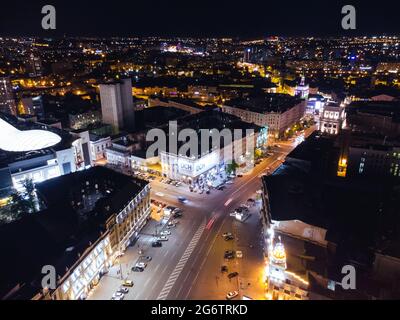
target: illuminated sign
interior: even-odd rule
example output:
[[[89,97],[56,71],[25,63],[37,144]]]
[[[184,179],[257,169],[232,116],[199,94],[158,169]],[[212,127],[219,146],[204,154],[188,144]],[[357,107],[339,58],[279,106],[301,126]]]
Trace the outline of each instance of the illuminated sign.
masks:
[[[178,170],[180,174],[195,177],[207,171],[215,166],[219,164],[219,156],[218,152],[213,152],[199,159],[194,160],[183,158],[178,158]]]

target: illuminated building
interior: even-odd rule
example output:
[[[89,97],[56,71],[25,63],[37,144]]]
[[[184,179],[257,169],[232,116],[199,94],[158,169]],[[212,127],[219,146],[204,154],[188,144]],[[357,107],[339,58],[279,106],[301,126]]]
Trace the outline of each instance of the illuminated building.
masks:
[[[16,236],[22,239],[15,242],[14,246],[22,245],[19,251],[30,250],[34,259],[28,261],[17,252],[7,252],[5,258],[11,259],[29,271],[22,276],[18,274],[19,266],[6,283],[2,280],[0,286],[0,296],[17,297],[28,299],[74,300],[85,299],[109,268],[117,262],[116,258],[121,254],[138,234],[150,217],[150,186],[146,181],[126,176],[103,167],[97,166],[87,170],[73,173],[49,180],[36,186],[39,197],[45,204],[45,208],[32,218],[23,218],[20,222],[12,223],[2,231],[12,242]],[[56,268],[57,275],[56,288],[41,290],[41,267],[47,262]],[[20,283],[19,290],[10,290]],[[29,225],[29,231],[20,233]],[[70,192],[59,192],[66,189]]]
[[[10,79],[6,77],[0,77],[0,112],[2,112],[7,113],[12,115],[16,115],[16,104],[15,99],[13,94],[12,85]]]
[[[303,75],[301,78],[300,84],[297,86],[296,86],[294,95],[301,98],[302,99],[307,99],[309,94],[309,87],[308,83],[306,86],[305,82],[305,78]]]
[[[0,189],[5,189],[13,187],[20,188],[20,184],[27,178],[31,178],[35,182],[41,182],[56,177],[83,169],[90,164],[89,155],[82,150],[85,144],[84,137],[49,126],[28,121],[18,121],[13,117],[2,114],[0,120],[0,173],[3,177],[1,180]]]
[[[306,102],[289,95],[281,94],[263,94],[265,95],[230,100],[222,106],[222,111],[226,113],[234,115],[241,118],[242,121],[253,123],[261,127],[268,126],[270,134],[272,134],[276,137],[282,136],[286,130],[299,121],[305,115]]]
[[[177,125],[178,131],[188,128],[196,130],[198,134],[199,146],[196,154],[180,153],[180,147],[184,144],[179,142],[177,152],[172,152],[168,149],[164,150],[160,153],[160,158],[162,173],[169,178],[190,183],[201,181],[211,181],[217,175],[225,173],[226,165],[233,160],[239,165],[238,170],[245,172],[252,169],[254,165],[254,148],[260,148],[266,146],[268,139],[268,132],[267,128],[259,126],[242,121],[237,117],[225,114],[219,110],[208,110],[178,119]],[[200,130],[209,130],[211,137],[215,129],[217,145],[209,145],[209,150],[201,150],[201,137]],[[221,134],[222,130],[230,135],[230,140],[226,141],[223,134]],[[162,129],[168,131],[167,126]]]
[[[274,244],[274,233],[272,230],[269,238],[271,242],[269,246],[268,259],[266,266],[266,296],[272,300],[308,300],[308,281],[292,272],[287,271],[286,254],[284,246],[280,240]]]
[[[122,81],[102,84],[99,86],[102,112],[102,119],[103,123],[112,125],[116,130],[120,130],[124,128],[132,128],[134,124],[134,112],[131,79],[123,79]]]
[[[328,102],[323,107],[320,112],[319,130],[323,133],[332,134],[330,135],[335,135],[339,134],[339,133],[342,128],[343,123],[345,120],[345,109],[340,104],[332,102]]]
[[[27,67],[27,70],[29,74],[29,76],[33,77],[37,77],[41,76],[43,72],[42,67],[42,62],[40,57],[37,53],[31,52],[29,56]]]

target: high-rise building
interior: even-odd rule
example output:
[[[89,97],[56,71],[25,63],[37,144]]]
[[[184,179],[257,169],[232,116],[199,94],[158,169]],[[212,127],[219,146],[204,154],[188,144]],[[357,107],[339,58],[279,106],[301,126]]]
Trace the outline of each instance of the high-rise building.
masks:
[[[102,117],[103,123],[112,125],[115,129],[119,130],[123,128],[131,128],[134,124],[134,111],[132,93],[131,79],[124,79],[123,81],[101,84],[100,87],[100,94],[102,113]]]
[[[12,89],[12,85],[10,79],[7,77],[0,77],[0,112],[8,113],[9,114],[16,115],[16,104],[13,93]]]
[[[27,61],[27,63],[26,67],[28,72],[30,76],[34,77],[38,76],[42,76],[43,73],[42,62],[41,58],[37,53],[31,52]]]

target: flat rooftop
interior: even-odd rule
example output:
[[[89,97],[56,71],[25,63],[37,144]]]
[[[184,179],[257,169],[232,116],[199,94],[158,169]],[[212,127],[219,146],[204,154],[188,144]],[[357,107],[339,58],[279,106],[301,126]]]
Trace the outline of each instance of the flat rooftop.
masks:
[[[258,94],[254,95],[251,95],[245,98],[238,98],[227,101],[224,105],[242,109],[258,113],[282,113],[292,108],[301,102],[301,99],[296,98],[286,94]]]

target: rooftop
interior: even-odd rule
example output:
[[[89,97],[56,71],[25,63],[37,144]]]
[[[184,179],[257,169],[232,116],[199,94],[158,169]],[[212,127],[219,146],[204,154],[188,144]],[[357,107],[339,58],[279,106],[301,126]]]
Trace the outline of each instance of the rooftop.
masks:
[[[296,98],[286,94],[259,94],[255,95],[251,95],[245,98],[239,98],[230,100],[225,103],[225,105],[235,107],[254,112],[259,113],[282,113],[292,108],[301,102],[301,99]]]
[[[54,265],[62,277],[66,269],[71,267],[82,253],[89,247],[90,243],[94,243],[105,230],[105,223],[109,217],[118,212],[149,183],[145,181],[126,176],[103,167],[95,167],[90,169],[52,179],[37,185],[38,193],[45,203],[46,209],[34,214],[28,215],[15,222],[1,226],[0,231],[0,247],[4,261],[12,261],[12,263],[2,263],[0,269],[0,297],[19,283],[31,283],[37,291],[40,285],[34,281],[40,274],[42,265]],[[73,249],[66,251],[67,247]]]

